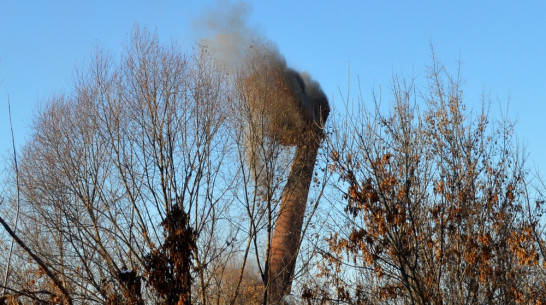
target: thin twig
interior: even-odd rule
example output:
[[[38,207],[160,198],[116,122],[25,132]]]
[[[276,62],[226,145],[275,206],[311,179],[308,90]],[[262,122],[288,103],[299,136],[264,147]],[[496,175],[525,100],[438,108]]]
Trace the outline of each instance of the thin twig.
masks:
[[[16,149],[15,145],[13,128],[11,112],[10,99],[8,93],[8,112],[12,142],[14,164],[16,177],[16,194],[17,192],[16,204],[17,204],[15,221],[14,228],[14,232],[15,234],[18,227],[18,223],[20,210],[20,196],[19,177],[17,157]],[[14,242],[12,239],[11,243],[10,248],[7,265],[5,271],[4,281],[3,286],[4,287],[2,293],[4,295],[6,290],[7,282],[9,277],[11,262],[14,246]]]
[[[33,253],[31,249],[16,235],[16,230],[18,225],[18,221],[20,208],[20,190],[17,157],[14,139],[13,127],[11,117],[11,110],[9,96],[8,94],[8,112],[10,120],[10,126],[12,138],[13,156],[16,175],[17,205],[15,224],[13,230],[0,215],[0,223],[12,238],[12,240],[6,273],[3,286],[3,294],[5,293],[5,289],[7,282],[10,267],[14,241],[30,255],[35,262],[42,268],[49,278],[53,281],[55,285],[63,294],[67,300],[68,304],[73,305],[72,300],[65,288],[62,284],[41,259]]]

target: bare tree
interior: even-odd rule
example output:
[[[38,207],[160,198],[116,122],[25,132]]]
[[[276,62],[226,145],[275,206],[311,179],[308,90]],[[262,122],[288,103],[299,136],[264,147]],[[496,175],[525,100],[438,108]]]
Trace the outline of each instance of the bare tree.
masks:
[[[394,78],[392,111],[385,115],[377,105],[371,109],[363,105],[346,121],[338,122],[328,145],[330,150],[330,169],[336,173],[342,183],[336,183],[344,201],[344,207],[333,203],[333,209],[340,209],[336,216],[346,220],[332,228],[323,251],[323,260],[316,265],[323,279],[310,284],[304,295],[309,302],[335,302],[355,304],[539,304],[544,301],[542,269],[539,249],[544,240],[532,233],[541,214],[526,213],[528,198],[526,183],[530,181],[521,152],[513,142],[513,125],[505,119],[491,126],[485,107],[476,118],[465,111],[460,77],[448,75],[442,65],[435,61],[429,71],[428,88],[423,92],[418,92],[413,83]]]
[[[226,195],[234,180],[223,163],[231,150],[225,126],[227,92],[224,79],[203,52],[187,58],[174,46],[162,46],[156,37],[136,28],[119,64],[101,51],[97,52],[87,68],[79,73],[72,92],[53,97],[39,113],[34,123],[32,139],[24,147],[21,160],[22,212],[20,236],[50,268],[60,275],[60,280],[74,299],[85,303],[124,302],[128,304],[154,303],[160,297],[148,286],[133,283],[150,280],[145,277],[145,258],[167,240],[160,225],[175,206],[187,215],[198,246],[192,248],[191,268],[187,269],[189,284],[195,283],[198,295],[204,296],[211,273],[207,267],[224,253],[234,249],[216,241],[231,238],[231,229],[220,230],[222,214],[229,212],[233,198]],[[38,280],[31,284],[13,281],[9,287],[22,290],[43,289]],[[32,271],[33,265],[17,271],[20,275]]]

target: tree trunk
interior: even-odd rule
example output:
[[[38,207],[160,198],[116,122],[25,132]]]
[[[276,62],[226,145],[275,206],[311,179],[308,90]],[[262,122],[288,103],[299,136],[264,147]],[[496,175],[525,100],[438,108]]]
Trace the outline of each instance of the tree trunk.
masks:
[[[320,140],[313,137],[308,143],[298,145],[287,182],[283,192],[279,215],[274,230],[271,243],[267,293],[268,304],[280,304],[282,297],[290,293],[295,268],[295,264],[300,244],[301,233],[305,212],[308,194],[312,178],[315,162],[320,144]]]

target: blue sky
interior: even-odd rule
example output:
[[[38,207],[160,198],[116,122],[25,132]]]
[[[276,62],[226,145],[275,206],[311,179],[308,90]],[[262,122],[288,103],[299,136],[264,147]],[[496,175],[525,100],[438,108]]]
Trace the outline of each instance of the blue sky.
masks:
[[[546,170],[546,118],[546,1],[341,1],[283,1],[248,1],[252,11],[249,22],[263,35],[275,42],[291,66],[308,72],[320,82],[327,95],[334,97],[334,102],[339,108],[339,90],[346,92],[349,82],[354,90],[359,79],[365,102],[371,102],[371,91],[381,87],[387,100],[393,73],[423,78],[426,65],[430,63],[430,44],[434,45],[437,56],[454,71],[460,58],[465,85],[465,100],[469,108],[479,109],[482,91],[491,96],[493,116],[498,118],[500,106],[509,101],[509,117],[518,121],[517,136],[528,152],[530,165]],[[10,148],[10,140],[7,99],[10,95],[17,148],[29,137],[33,114],[53,94],[70,90],[75,69],[83,64],[97,45],[118,56],[134,24],[156,31],[164,42],[177,41],[181,48],[191,50],[203,33],[195,29],[195,21],[206,9],[215,6],[215,1],[27,1],[1,0],[0,7],[2,14],[0,21],[0,152],[4,155]]]

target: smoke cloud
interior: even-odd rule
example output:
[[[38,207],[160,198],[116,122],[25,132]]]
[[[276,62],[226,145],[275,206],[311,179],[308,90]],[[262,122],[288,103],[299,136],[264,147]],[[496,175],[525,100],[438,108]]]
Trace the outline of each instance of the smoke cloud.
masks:
[[[276,57],[276,61],[280,62],[285,65],[284,60],[277,51],[276,45],[260,34],[256,28],[250,27],[248,23],[251,10],[249,5],[242,2],[231,2],[224,0],[219,0],[214,8],[207,10],[203,16],[196,23],[197,28],[203,32],[205,37],[201,41],[201,45],[214,54],[215,59],[222,67],[230,72],[239,71],[244,68],[243,62],[248,61],[251,57],[256,56],[258,52],[262,53],[266,52],[271,58]]]
[[[206,38],[201,41],[201,45],[212,53],[218,64],[229,73],[243,80],[242,88],[250,99],[251,107],[256,108],[264,115],[269,116],[271,136],[276,137],[284,145],[297,145],[299,140],[293,135],[304,134],[313,122],[320,126],[324,121],[329,111],[329,107],[327,99],[319,84],[311,78],[309,74],[300,72],[288,67],[285,60],[274,43],[259,33],[256,27],[249,26],[249,17],[252,9],[246,4],[241,2],[218,1],[216,7],[207,11],[197,24],[205,33]],[[279,134],[284,132],[292,134],[285,137]]]
[[[242,2],[219,1],[215,8],[208,11],[196,24],[205,32],[205,38],[201,42],[202,47],[213,56],[219,66],[223,68],[234,80],[235,87],[248,107],[241,107],[249,110],[251,130],[247,132],[246,145],[251,165],[257,166],[262,157],[254,148],[270,140],[284,146],[297,146],[304,145],[313,138],[321,138],[323,124],[330,110],[326,96],[318,83],[311,78],[309,74],[300,72],[288,67],[276,44],[259,33],[256,27],[249,26],[250,7]]]

